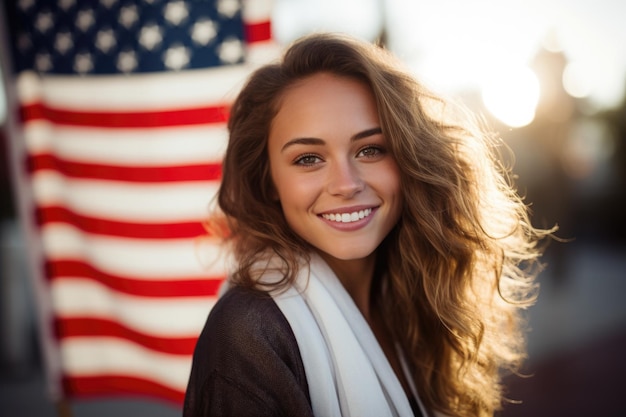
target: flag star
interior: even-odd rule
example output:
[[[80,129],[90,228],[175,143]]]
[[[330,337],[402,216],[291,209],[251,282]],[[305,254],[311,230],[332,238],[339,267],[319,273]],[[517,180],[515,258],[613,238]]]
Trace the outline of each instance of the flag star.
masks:
[[[180,25],[189,15],[188,7],[184,1],[179,0],[168,3],[165,7],[164,14],[165,19],[171,23],[176,26]]]
[[[191,29],[191,36],[193,41],[200,45],[206,45],[214,39],[217,33],[217,26],[214,22],[209,19],[201,19],[194,24]]]
[[[117,61],[117,67],[120,71],[125,73],[132,72],[138,65],[136,53],[132,49],[127,51],[123,51],[119,53]]]
[[[25,12],[29,10],[30,8],[34,6],[35,0],[19,0],[17,4],[18,8],[22,11]]]
[[[119,21],[121,25],[128,29],[134,24],[136,23],[139,18],[138,9],[137,11],[137,6],[133,5],[129,5],[121,8],[120,13]]]
[[[161,28],[156,24],[152,24],[142,27],[139,37],[139,42],[142,46],[148,50],[152,50],[158,45],[162,42],[163,36]]]
[[[40,53],[35,56],[35,65],[36,69],[40,72],[46,72],[52,69],[52,59],[49,53]]]
[[[240,10],[240,2],[237,0],[219,0],[217,6],[218,13],[223,16],[229,18],[233,18]]]
[[[81,31],[86,32],[89,28],[93,26],[95,22],[94,14],[93,10],[87,9],[85,10],[80,10],[77,14],[76,25]]]
[[[84,53],[78,53],[75,58],[74,66],[74,70],[78,73],[83,74],[92,71],[94,67],[92,58],[91,54],[86,52]]]
[[[96,36],[95,46],[101,51],[105,53],[109,52],[117,43],[113,30],[109,28],[110,29],[103,29],[98,32]]]
[[[117,2],[117,0],[99,0],[101,5],[105,7],[107,9],[111,9]]]
[[[239,39],[231,37],[224,40],[218,48],[218,54],[221,61],[225,63],[230,63],[230,64],[238,62],[243,56],[243,47],[242,43]]]
[[[43,34],[49,31],[53,27],[54,23],[53,17],[51,12],[42,12],[37,15],[34,26],[39,32]]]
[[[189,48],[182,45],[173,46],[168,48],[164,54],[164,63],[167,68],[175,70],[179,70],[189,64],[190,58],[190,53]]]
[[[20,33],[17,39],[17,43],[18,49],[24,53],[32,48],[33,45],[31,39],[29,35],[25,33]]]
[[[66,54],[69,50],[73,48],[74,42],[70,32],[65,31],[63,32],[59,32],[56,36],[54,46],[57,51],[61,54]]]
[[[65,11],[69,10],[71,7],[75,5],[76,0],[59,0],[58,3],[59,8]]]

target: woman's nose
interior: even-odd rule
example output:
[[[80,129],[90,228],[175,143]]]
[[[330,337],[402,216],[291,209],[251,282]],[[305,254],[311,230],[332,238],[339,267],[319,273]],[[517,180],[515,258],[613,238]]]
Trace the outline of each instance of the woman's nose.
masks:
[[[347,198],[351,198],[359,192],[363,190],[365,184],[357,168],[350,161],[334,162],[329,172],[328,187],[328,192],[333,195],[338,195]]]

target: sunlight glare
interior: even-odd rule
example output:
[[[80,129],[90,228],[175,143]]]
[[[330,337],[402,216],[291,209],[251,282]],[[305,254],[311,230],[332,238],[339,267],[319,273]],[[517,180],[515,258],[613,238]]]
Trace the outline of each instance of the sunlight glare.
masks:
[[[540,94],[539,82],[534,72],[524,65],[517,65],[500,70],[487,79],[482,88],[482,99],[488,110],[500,121],[511,127],[522,127],[533,121]]]
[[[587,97],[591,92],[591,86],[589,80],[589,76],[585,73],[585,69],[581,65],[574,61],[567,64],[564,70],[562,80],[564,89],[573,97],[580,98]]]

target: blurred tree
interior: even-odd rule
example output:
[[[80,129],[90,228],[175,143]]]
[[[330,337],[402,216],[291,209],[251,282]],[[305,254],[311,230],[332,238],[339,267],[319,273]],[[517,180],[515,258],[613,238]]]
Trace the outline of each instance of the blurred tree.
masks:
[[[536,55],[531,65],[539,80],[541,93],[533,122],[526,126],[509,132],[505,138],[515,154],[515,172],[517,176],[516,184],[520,193],[531,207],[533,224],[538,227],[549,228],[558,223],[559,228],[558,237],[571,238],[574,234],[572,225],[575,214],[572,189],[574,183],[565,171],[563,161],[564,151],[575,120],[579,115],[577,108],[577,101],[566,92],[562,83],[562,76],[567,63],[566,57],[563,53],[540,49]],[[546,252],[546,258],[556,281],[563,281],[567,273],[567,246],[558,242],[551,242]]]
[[[620,105],[616,108],[600,112],[594,117],[598,120],[606,124],[612,137],[614,145],[614,149],[611,161],[614,167],[614,186],[611,188],[612,192],[607,195],[604,200],[596,202],[595,207],[602,207],[601,211],[596,209],[594,215],[600,215],[608,234],[608,238],[622,242],[626,240],[626,219],[624,215],[626,212],[626,90]],[[597,213],[597,210],[607,214],[602,217],[602,213]]]

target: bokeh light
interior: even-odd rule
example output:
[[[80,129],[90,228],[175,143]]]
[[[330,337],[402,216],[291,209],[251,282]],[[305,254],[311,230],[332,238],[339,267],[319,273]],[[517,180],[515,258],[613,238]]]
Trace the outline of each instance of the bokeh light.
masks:
[[[540,89],[538,79],[531,69],[523,65],[502,68],[487,79],[482,89],[482,99],[488,110],[500,121],[511,127],[521,127],[527,125],[533,121],[540,94]]]
[[[564,90],[573,97],[578,98],[588,97],[592,89],[590,75],[585,70],[584,66],[578,62],[570,62],[565,67],[562,79]]]

